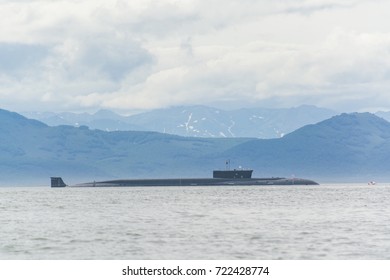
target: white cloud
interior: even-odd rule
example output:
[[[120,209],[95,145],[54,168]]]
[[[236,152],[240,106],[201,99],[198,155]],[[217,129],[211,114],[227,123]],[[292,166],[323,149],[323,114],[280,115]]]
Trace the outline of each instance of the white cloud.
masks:
[[[369,107],[390,106],[387,96],[389,87],[390,59],[390,28],[388,24],[390,5],[387,1],[349,0],[345,1],[319,0],[242,1],[222,0],[197,1],[193,0],[179,1],[171,0],[157,1],[107,1],[103,0],[65,1],[13,1],[1,0],[0,5],[0,95],[3,105],[15,108],[40,110],[54,107],[65,110],[73,110],[103,107],[126,110],[155,108],[164,106],[222,101],[246,101],[288,106],[309,102],[317,105],[354,110]]]

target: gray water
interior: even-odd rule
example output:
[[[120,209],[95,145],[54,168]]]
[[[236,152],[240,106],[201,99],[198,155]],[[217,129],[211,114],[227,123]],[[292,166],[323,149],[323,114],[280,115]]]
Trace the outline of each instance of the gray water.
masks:
[[[66,188],[62,189],[40,188],[0,188],[0,259],[231,259],[390,259],[390,185],[322,185],[318,186],[280,186],[184,187],[102,188]]]

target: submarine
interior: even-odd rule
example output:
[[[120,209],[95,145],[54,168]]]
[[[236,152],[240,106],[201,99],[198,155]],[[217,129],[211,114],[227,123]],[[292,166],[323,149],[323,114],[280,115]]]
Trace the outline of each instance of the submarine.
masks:
[[[72,185],[67,185],[61,177],[51,177],[51,188],[74,187],[133,187],[176,186],[240,186],[238,185],[247,186],[258,185],[258,186],[281,185],[320,185],[316,182],[308,179],[276,177],[262,178],[252,178],[253,170],[239,169],[235,169],[231,170],[213,170],[213,178],[182,178],[160,179],[123,179],[83,183]]]

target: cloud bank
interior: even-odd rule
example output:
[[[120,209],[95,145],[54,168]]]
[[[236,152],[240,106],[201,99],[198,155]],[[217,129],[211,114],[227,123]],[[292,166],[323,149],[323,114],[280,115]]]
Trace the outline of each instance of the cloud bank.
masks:
[[[30,1],[1,0],[0,5],[0,93],[2,107],[18,110],[83,110],[105,108],[124,111],[143,110],[176,105],[221,103],[254,104],[272,106],[292,106],[307,103],[343,110],[359,110],[390,109],[389,89],[390,63],[390,27],[388,23],[390,3],[386,1],[279,0],[245,0],[241,1],[223,0],[197,1],[193,0],[131,1],[120,0],[116,1],[91,0],[77,1],[46,0]]]

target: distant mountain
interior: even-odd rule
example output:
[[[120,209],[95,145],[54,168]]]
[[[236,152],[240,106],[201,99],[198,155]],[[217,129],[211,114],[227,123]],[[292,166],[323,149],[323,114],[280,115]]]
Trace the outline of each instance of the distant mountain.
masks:
[[[312,176],[327,180],[344,180],[355,181],[365,178],[389,179],[390,175],[388,172],[390,164],[390,123],[383,119],[369,113],[355,113],[351,114],[342,114],[313,125],[308,125],[293,132],[280,139],[266,140],[253,140],[234,147],[223,154],[229,156],[262,170],[262,176],[276,172],[283,174],[291,174],[291,176],[301,176],[303,171],[304,176]]]
[[[85,113],[80,113],[62,112],[58,113],[52,112],[25,112],[24,115],[30,118],[36,119],[41,121],[50,126],[68,125],[78,127],[83,125],[91,128],[92,129],[97,129],[107,131],[128,131],[132,130],[145,131],[150,131],[141,126],[135,125],[137,124],[132,124],[128,117],[120,115],[108,110],[100,110],[93,114]]]
[[[77,127],[63,126],[50,127],[42,123],[5,110],[0,110],[0,185],[19,184],[48,184],[48,176],[63,176],[68,183],[115,178],[181,177],[209,177],[213,169],[224,168],[225,159],[230,159],[233,167],[253,168],[256,177],[281,176],[297,176],[322,181],[366,181],[373,180],[382,181],[390,179],[388,168],[390,164],[390,123],[372,114],[366,113],[342,114],[313,125],[308,125],[278,139],[184,137],[154,132],[137,132],[127,131],[107,132],[99,130],[92,130],[84,126]]]
[[[94,114],[54,113],[26,113],[27,116],[37,119],[51,126],[62,125],[71,125],[76,126],[85,125],[91,128],[109,131],[126,130],[152,131],[183,136],[206,137],[251,137],[267,139],[270,138],[278,138],[303,126],[308,124],[312,124],[338,114],[336,112],[326,109],[306,105],[300,107],[281,109],[249,108],[228,111],[204,106],[192,106],[174,107],[166,109],[159,109],[131,116],[122,116],[106,110],[99,111]]]
[[[390,122],[390,111],[379,111],[374,114],[377,115],[377,116],[382,118]]]
[[[123,177],[139,178],[143,177],[210,176],[213,169],[223,165],[223,160],[214,166],[214,156],[238,144],[249,140],[244,138],[208,139],[183,137],[153,132],[106,132],[99,130],[91,130],[84,126],[77,127],[67,126],[50,127],[38,121],[25,118],[20,115],[0,109],[0,186],[8,182],[25,183],[30,181],[41,184],[47,183],[49,176],[62,176],[75,180],[105,179]]]

